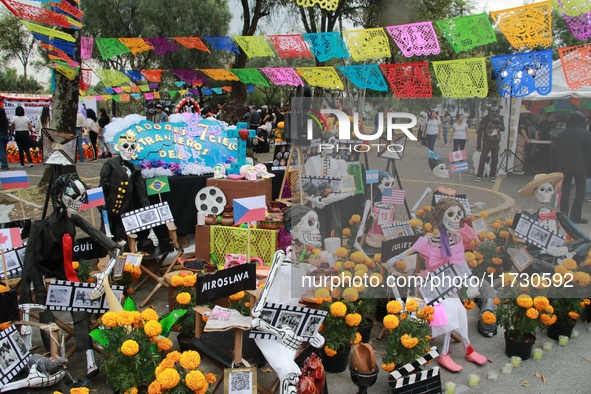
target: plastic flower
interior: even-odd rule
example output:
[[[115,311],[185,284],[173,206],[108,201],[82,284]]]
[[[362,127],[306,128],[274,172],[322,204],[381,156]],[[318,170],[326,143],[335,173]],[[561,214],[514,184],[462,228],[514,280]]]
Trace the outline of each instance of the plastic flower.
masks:
[[[126,355],[129,356],[133,356],[137,354],[139,350],[139,346],[137,342],[133,340],[128,340],[124,342],[123,343],[121,347],[121,352]]]
[[[168,351],[172,347],[172,343],[170,339],[166,338],[159,338],[158,341],[158,349],[161,351]]]
[[[177,275],[178,276],[173,276],[171,279],[171,285],[174,287],[178,287],[183,285],[183,279],[182,277]]]
[[[356,313],[352,313],[354,314],[348,314],[345,316],[345,320],[347,324],[348,325],[354,327],[358,326],[361,322],[362,318],[360,314]]]
[[[407,301],[406,306],[406,311],[411,312],[415,312],[417,309],[419,305],[418,304],[416,301],[411,299],[412,300]]]
[[[344,299],[347,299],[354,302],[355,301],[358,299],[359,295],[356,289],[354,288],[348,288],[343,291],[342,295]]]
[[[337,351],[332,349],[327,346],[325,346],[324,351],[327,356],[332,357],[336,355],[337,353]]]
[[[573,271],[577,269],[577,264],[574,259],[570,259],[569,257],[569,259],[565,259],[562,263],[563,266],[568,270],[569,270]]]
[[[176,296],[176,300],[178,304],[185,305],[189,304],[191,301],[191,296],[190,294],[186,292],[182,292]]]
[[[345,304],[341,302],[336,302],[331,305],[330,310],[331,314],[336,317],[344,317],[347,311],[347,308]]]
[[[347,248],[341,247],[336,250],[335,254],[337,258],[343,258],[347,256],[348,254]]]
[[[466,309],[470,310],[474,308],[475,304],[472,300],[465,300],[463,304]]]
[[[205,377],[206,381],[210,384],[212,384],[216,382],[217,380],[216,376],[212,373],[208,373]]]
[[[342,235],[345,236],[349,236],[351,234],[351,230],[348,228],[346,228],[342,230]]]
[[[503,263],[503,259],[495,257],[496,258],[492,258],[492,263],[496,265],[499,265]]]
[[[103,325],[112,328],[117,326],[117,313],[113,312],[108,312],[103,315],[101,320]]]
[[[206,378],[201,371],[193,371],[186,375],[185,380],[187,387],[195,392],[198,392],[204,388],[207,388],[208,384]]]
[[[488,213],[485,211],[481,211],[483,212],[479,212],[481,213],[479,214],[481,218],[486,219],[488,217]]]
[[[153,309],[149,308],[145,310],[141,313],[141,315],[142,319],[146,321],[156,320],[160,319],[158,315]]]
[[[546,314],[541,314],[540,319],[543,324],[548,326],[554,324],[557,319],[557,316],[555,316],[551,317]]]
[[[159,322],[154,320],[153,320],[146,322],[144,325],[144,331],[148,337],[154,337],[160,335],[162,332],[162,328]]]
[[[575,320],[579,318],[579,314],[573,311],[570,311],[568,314],[569,317]]]
[[[79,268],[79,262],[77,261],[73,261],[72,264],[73,269],[76,270]]]
[[[496,317],[494,313],[487,311],[485,311],[482,315],[482,321],[487,324],[494,324],[496,321]]]
[[[398,327],[400,323],[399,318],[395,315],[389,314],[384,317],[383,321],[384,325],[387,329],[392,330]]]
[[[409,336],[408,334],[404,334],[400,339],[400,340],[404,347],[408,348],[406,349],[411,349],[417,345],[418,343],[418,338],[414,338]]]
[[[178,372],[174,369],[167,369],[160,373],[158,378],[158,382],[160,382],[162,389],[167,390],[177,386],[180,381],[180,376]]]
[[[526,316],[531,319],[533,320],[538,318],[539,314],[538,310],[537,310],[534,308],[529,308],[526,312]]]
[[[194,370],[198,368],[201,362],[201,358],[198,352],[189,350],[182,353],[180,360],[180,364],[184,369],[189,370]]]
[[[524,308],[531,308],[533,304],[533,302],[532,298],[528,295],[523,295],[522,293],[516,300],[518,305]]]
[[[395,300],[388,302],[388,304],[386,305],[388,313],[393,314],[397,314],[401,312],[402,310],[402,305],[399,301]]]
[[[382,363],[382,369],[387,372],[392,372],[395,368],[395,363],[393,362],[389,362],[391,363]]]
[[[546,310],[547,309],[549,305],[549,300],[545,297],[541,296],[537,296],[533,301],[533,304],[536,309],[540,311]]]
[[[127,325],[132,325],[134,322],[134,318],[132,314],[130,312],[126,311],[122,311],[117,314],[117,323],[122,326]]]

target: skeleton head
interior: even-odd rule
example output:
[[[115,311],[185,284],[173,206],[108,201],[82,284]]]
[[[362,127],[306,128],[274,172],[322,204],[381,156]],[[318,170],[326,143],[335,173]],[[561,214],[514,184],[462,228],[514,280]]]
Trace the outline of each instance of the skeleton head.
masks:
[[[248,180],[252,181],[256,181],[257,179],[257,171],[255,167],[251,165],[250,165],[246,167],[245,172],[245,178]]]
[[[386,171],[382,172],[379,172],[379,182],[378,186],[379,190],[383,193],[385,189],[392,189],[396,186],[396,182],[394,178],[390,172],[384,172]]]
[[[218,179],[225,178],[226,176],[226,170],[224,165],[222,164],[216,164],[213,169],[214,169],[214,179]]]
[[[329,156],[330,155],[332,154],[337,141],[335,135],[332,131],[328,131],[330,132],[323,133],[321,137],[322,142],[321,149],[322,152],[326,152]]]
[[[449,178],[449,172],[445,163],[441,163],[439,164],[433,168],[432,172],[439,178]]]
[[[249,164],[244,164],[246,165],[242,165],[240,169],[240,176],[241,174],[244,178],[246,175],[246,171],[249,166],[252,166]]]
[[[315,211],[311,211],[301,218],[301,219],[297,224],[291,231],[291,235],[298,239],[302,244],[307,245],[314,246],[318,247],[321,246],[321,236],[319,230],[319,220],[317,215]]]
[[[442,222],[446,229],[450,232],[458,232],[461,226],[461,222],[464,217],[464,213],[463,209],[458,206],[452,206],[446,210],[443,216]]]
[[[551,200],[553,196],[555,191],[554,188],[551,183],[544,183],[536,188],[535,191],[535,195],[538,200],[542,203],[549,203]]]
[[[125,135],[124,135],[119,138],[117,149],[121,157],[125,161],[130,161],[136,148],[136,143],[135,138]]]
[[[75,180],[67,187],[62,195],[62,202],[66,210],[70,214],[76,214],[80,209],[82,203],[86,197],[86,191],[83,185],[79,180]]]

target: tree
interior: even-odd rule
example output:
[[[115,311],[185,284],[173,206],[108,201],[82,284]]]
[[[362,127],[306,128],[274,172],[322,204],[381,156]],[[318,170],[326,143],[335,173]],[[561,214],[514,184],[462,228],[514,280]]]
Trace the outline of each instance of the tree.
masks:
[[[25,81],[24,75],[18,75],[16,69],[12,68],[5,68],[4,70],[0,70],[0,91],[15,92],[20,92],[25,91],[25,85],[27,93],[40,93],[44,92],[45,88],[34,78],[30,77]]]
[[[26,28],[20,23],[19,19],[14,16],[10,13],[5,13],[0,19],[0,50],[3,62],[8,62],[12,60],[17,60],[23,66],[24,72],[24,77],[22,89],[23,93],[27,91],[27,84],[28,80],[27,67],[35,48],[35,42],[34,38]]]

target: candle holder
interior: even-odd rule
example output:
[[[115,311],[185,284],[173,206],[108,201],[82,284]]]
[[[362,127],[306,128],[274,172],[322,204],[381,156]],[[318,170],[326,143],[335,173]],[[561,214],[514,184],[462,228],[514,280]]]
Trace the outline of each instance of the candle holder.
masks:
[[[571,334],[571,338],[578,338],[580,334],[578,330],[573,330]]]
[[[517,356],[512,356],[511,358],[511,362],[513,367],[516,368],[520,367],[520,366],[522,359],[521,357]]]
[[[503,374],[508,375],[512,373],[513,367],[512,363],[506,363],[503,368],[502,371]]]
[[[477,374],[471,374],[469,378],[469,386],[473,388],[477,388],[480,381],[480,376]]]
[[[552,350],[552,342],[550,341],[545,341],[543,346],[543,350],[548,351]]]
[[[492,381],[497,381],[498,377],[498,373],[494,372],[489,372],[488,375],[488,379]]]
[[[569,337],[568,336],[560,335],[559,338],[559,345],[562,346],[567,346],[569,341]]]
[[[534,359],[537,360],[541,360],[543,355],[544,351],[545,350],[537,348],[533,350],[534,355]]]
[[[446,394],[455,394],[456,387],[456,383],[452,382],[446,382],[445,385],[446,390]]]

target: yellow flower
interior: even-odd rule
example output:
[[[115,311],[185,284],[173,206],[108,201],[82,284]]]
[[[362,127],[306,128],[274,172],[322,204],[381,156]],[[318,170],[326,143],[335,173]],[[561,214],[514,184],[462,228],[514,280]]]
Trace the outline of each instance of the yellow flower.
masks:
[[[487,234],[486,237],[486,238],[490,240],[494,240],[496,237],[494,233],[491,232]]]
[[[332,349],[327,346],[325,346],[324,351],[327,356],[332,357],[337,354],[337,351]]]
[[[139,324],[142,319],[141,315],[142,314],[137,311],[130,311],[130,314],[133,319],[133,325],[136,326]]]
[[[124,394],[138,394],[138,389],[134,387],[128,390],[126,390]]]
[[[510,219],[506,221],[505,224],[509,227],[511,227],[513,223],[513,219]]]
[[[189,370],[194,370],[198,368],[201,362],[201,358],[198,352],[189,350],[182,353],[180,360],[180,364],[184,369]]]
[[[522,307],[527,309],[532,307],[533,303],[533,302],[532,298],[528,295],[521,294],[516,300],[518,305]]]
[[[542,311],[547,309],[549,305],[549,300],[545,297],[542,296],[538,296],[534,298],[533,303],[534,306],[537,310]]]
[[[387,309],[388,313],[393,314],[397,314],[401,312],[402,310],[402,305],[399,301],[395,300],[388,302],[387,307]]]
[[[526,312],[526,316],[531,319],[534,320],[538,318],[539,314],[538,310],[537,310],[534,308],[529,308]]]
[[[185,380],[187,387],[195,392],[198,392],[204,388],[207,388],[208,384],[206,378],[201,371],[193,371],[186,375]],[[212,375],[211,373],[207,376]],[[215,375],[214,378],[215,380]]]
[[[432,228],[433,228],[431,224],[432,223],[427,223],[424,225],[424,229],[428,232],[431,232]]]
[[[503,263],[503,259],[495,257],[493,258],[492,259],[492,263],[496,265],[499,265]]]
[[[169,351],[172,346],[172,342],[167,338],[159,338],[158,341],[158,349],[161,351]]]
[[[146,321],[158,320],[159,318],[158,314],[153,310],[153,309],[149,308],[145,310],[141,313],[141,315],[142,319]]]
[[[124,342],[123,343],[121,347],[121,352],[126,355],[129,356],[133,356],[137,354],[139,350],[139,346],[137,342],[133,340],[128,340]]]
[[[487,271],[490,274],[494,274],[496,271],[497,270],[491,267],[489,267],[488,266]]]
[[[342,235],[345,236],[349,236],[351,234],[351,230],[348,228],[344,228],[342,231]]]
[[[216,376],[212,373],[208,373],[205,377],[206,381],[210,384],[212,384],[216,382],[217,380]]]
[[[579,318],[579,314],[573,311],[570,311],[568,314],[569,317],[575,320]]]
[[[356,313],[352,313],[354,314],[348,314],[345,316],[345,320],[347,324],[348,325],[354,327],[358,326],[361,322],[362,318],[360,314]]]
[[[348,254],[347,248],[341,247],[336,250],[335,254],[337,258],[343,258],[347,256]]]
[[[507,231],[504,230],[499,232],[499,236],[502,238],[508,238],[510,235],[511,234]]]
[[[3,285],[0,285],[0,293],[7,292],[7,288]]]
[[[470,310],[474,308],[475,304],[472,300],[465,300],[463,304],[466,309]]]
[[[583,302],[586,304],[584,305],[589,305],[591,304],[591,300],[587,299],[583,299],[585,300]]]
[[[577,264],[574,259],[572,259],[568,258],[570,259],[565,259],[562,263],[562,264],[567,270],[571,270],[573,271],[577,269]]]
[[[117,323],[122,326],[127,325],[132,325],[134,322],[134,317],[130,312],[126,311],[122,311],[117,314]]]
[[[411,299],[412,300],[407,301],[406,306],[406,311],[411,312],[415,312],[417,309],[419,305],[418,304],[415,300]]]
[[[416,224],[418,227],[422,227],[423,225],[423,224],[422,220],[418,219],[416,219]]]
[[[337,261],[334,265],[333,267],[336,272],[337,270],[337,272],[342,270],[343,268],[343,263],[341,261]]]
[[[362,338],[360,333],[358,332],[355,333],[355,338],[351,340],[350,339],[350,344],[355,345],[360,342],[361,342]]]
[[[580,271],[575,273],[573,279],[574,281],[579,283],[580,286],[584,287],[588,285],[591,281],[591,277],[588,273]]]
[[[73,388],[70,390],[70,394],[89,394],[89,389],[84,387],[79,387],[81,388]],[[136,388],[136,392],[137,394],[137,390]]]
[[[476,260],[468,260],[467,262],[469,267],[475,268],[478,264]]]
[[[400,322],[397,316],[395,315],[389,314],[384,317],[383,321],[384,325],[387,329],[392,330],[398,327]]]
[[[366,256],[360,251],[355,251],[357,252],[352,253],[350,257],[351,257],[351,261],[352,260],[356,263],[363,263],[365,260]]]
[[[347,299],[354,302],[355,301],[357,300],[359,296],[357,290],[354,288],[348,288],[343,291],[342,295],[344,299]]]
[[[474,255],[477,260],[483,259],[484,257],[484,255],[477,251],[474,251]]]
[[[351,217],[351,221],[353,221],[353,223],[359,223],[361,219],[360,215],[356,214]]]
[[[367,266],[363,264],[358,264],[354,267],[354,271],[356,272],[359,271],[363,271],[361,272],[366,273],[368,270]]]
[[[501,224],[497,222],[496,222],[492,224],[491,227],[496,230],[500,229],[501,228]]]
[[[103,325],[112,328],[117,326],[117,313],[113,312],[108,312],[103,315],[101,320]]]
[[[345,278],[351,278],[352,281],[353,275],[348,271],[344,271],[340,274],[341,280],[344,283],[349,283],[347,282],[345,282]],[[346,280],[348,281],[348,279]]]
[[[133,272],[133,267],[135,267],[131,264],[129,263],[124,265],[124,272],[131,273]],[[100,270],[100,267],[99,268]]]
[[[180,376],[178,372],[174,369],[167,369],[162,372],[158,378],[158,382],[160,382],[162,389],[167,390],[175,387],[179,384],[180,380]]]
[[[76,270],[79,268],[79,262],[77,261],[73,261],[72,264],[73,269]]]
[[[419,210],[416,214],[416,216],[420,217],[424,216],[425,212],[425,211],[421,209],[422,210]]]
[[[186,292],[182,292],[176,296],[176,300],[178,304],[185,305],[189,304],[191,301],[191,296],[190,294]]]
[[[482,321],[487,324],[494,324],[496,321],[496,317],[494,313],[487,311],[485,311],[482,315]]]
[[[555,273],[562,275],[566,274],[567,270],[563,265],[557,265],[554,269]]]
[[[237,293],[232,295],[229,297],[231,301],[235,301],[233,302],[239,301],[243,299],[245,295],[245,292],[243,291],[241,291]]]
[[[476,257],[474,253],[470,252],[465,252],[465,257],[467,261],[474,260],[476,259]]]
[[[153,320],[146,322],[144,325],[144,330],[146,334],[149,337],[154,337],[160,335],[162,332],[162,328],[159,322],[154,320]]]
[[[375,254],[373,258],[373,261],[377,262],[381,262],[381,253],[377,253],[379,254]]]
[[[0,331],[3,331],[10,327],[12,324],[9,322],[3,322],[5,323],[0,323]]]
[[[347,309],[346,305],[344,303],[340,302],[337,301],[331,305],[330,310],[331,314],[336,317],[342,317],[346,315]]]
[[[174,287],[178,287],[183,285],[183,279],[182,277],[177,275],[178,276],[173,276],[171,279],[171,285]]]
[[[186,287],[191,287],[195,285],[197,277],[196,275],[188,275],[183,278],[183,286]]]
[[[542,323],[548,326],[554,324],[554,323],[557,319],[557,316],[555,316],[551,317],[545,314],[541,314],[540,319]]]
[[[345,261],[344,266],[345,269],[350,269],[354,268],[355,264],[353,261],[347,260],[349,261]]]
[[[408,348],[406,349],[411,349],[417,345],[418,343],[418,338],[414,338],[409,336],[408,334],[404,334],[400,339],[400,340],[404,347]]]
[[[500,301],[498,298],[495,298],[493,301],[495,305],[499,305]]]
[[[403,261],[398,261],[396,264],[396,268],[400,271],[405,271],[406,269],[406,263]]]
[[[389,362],[391,363],[382,363],[382,369],[387,372],[392,372],[395,368],[395,363],[393,362]]]
[[[479,212],[481,213],[479,214],[481,218],[486,219],[488,217],[488,213],[485,211],[481,211],[483,212]]]
[[[324,288],[320,288],[315,291],[314,297],[315,303],[319,305],[326,301],[326,302],[330,302],[332,299],[331,295],[328,289]]]

